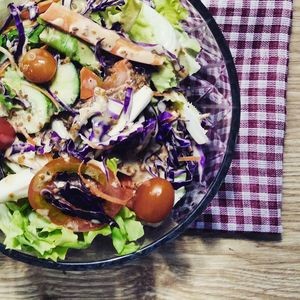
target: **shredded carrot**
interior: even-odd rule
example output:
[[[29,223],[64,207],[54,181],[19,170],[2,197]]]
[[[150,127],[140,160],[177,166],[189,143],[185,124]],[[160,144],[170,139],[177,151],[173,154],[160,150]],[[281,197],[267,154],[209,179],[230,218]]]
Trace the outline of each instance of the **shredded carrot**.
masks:
[[[184,157],[179,157],[178,160],[179,162],[192,161],[200,161],[201,158],[200,157],[192,156],[186,156]]]
[[[19,132],[24,135],[24,136],[28,142],[29,143],[35,146],[36,144],[36,143],[32,138],[27,132],[25,128],[21,127],[18,127],[17,130]]]
[[[17,29],[15,25],[12,25],[8,27],[7,28],[3,33],[4,34],[8,33],[9,31]]]
[[[9,60],[11,65],[15,68],[17,68],[17,65],[11,53],[6,49],[2,47],[0,47],[0,52],[4,54],[8,59]]]
[[[23,21],[23,25],[25,28],[29,28],[34,26],[37,23],[34,21],[28,20],[24,20],[26,21]],[[12,25],[8,27],[3,33],[3,34],[7,34],[8,32],[12,30],[16,30],[18,28],[14,25]]]
[[[174,116],[174,114],[168,121],[168,122],[172,122],[178,118],[178,116]]]
[[[7,69],[7,68],[11,63],[8,61],[4,63],[0,66],[0,77],[3,77],[6,69]]]

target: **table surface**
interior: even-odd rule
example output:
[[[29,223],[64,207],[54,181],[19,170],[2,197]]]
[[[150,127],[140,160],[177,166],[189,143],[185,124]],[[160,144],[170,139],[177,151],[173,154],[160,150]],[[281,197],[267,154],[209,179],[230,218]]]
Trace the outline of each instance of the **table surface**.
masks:
[[[299,183],[300,171],[300,134],[299,127],[300,105],[300,1],[295,0],[289,76],[288,99],[287,111],[288,117],[285,145],[283,220],[284,231],[283,236],[246,234],[241,235],[213,233],[208,233],[197,235],[188,232],[149,256],[122,267],[117,267],[87,272],[63,272],[32,267],[12,260],[0,254],[0,299],[59,299],[64,298],[80,299],[84,298],[93,299],[204,299],[300,299],[300,187]]]

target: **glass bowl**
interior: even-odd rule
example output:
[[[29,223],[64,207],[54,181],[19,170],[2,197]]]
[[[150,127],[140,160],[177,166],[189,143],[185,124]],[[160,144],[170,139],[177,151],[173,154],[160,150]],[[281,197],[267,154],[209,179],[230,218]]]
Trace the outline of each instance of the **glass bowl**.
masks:
[[[117,257],[113,248],[101,237],[96,240],[91,247],[85,250],[69,250],[66,260],[57,262],[37,258],[19,251],[5,249],[4,245],[0,243],[0,251],[11,258],[27,263],[48,268],[67,270],[85,270],[123,263],[147,254],[167,242],[175,238],[185,230],[205,209],[216,194],[225,177],[231,163],[239,127],[240,117],[240,96],[237,76],[232,56],[223,36],[215,21],[203,4],[198,0],[182,0],[183,3],[190,13],[190,17],[185,24],[185,29],[193,36],[197,38],[202,46],[202,50],[198,58],[202,68],[196,75],[182,82],[181,86],[185,91],[190,101],[203,113],[210,113],[209,117],[205,124],[208,130],[209,143],[202,148],[206,158],[202,181],[190,185],[185,196],[176,204],[170,217],[157,228],[145,227],[145,237],[140,250],[132,254]]]

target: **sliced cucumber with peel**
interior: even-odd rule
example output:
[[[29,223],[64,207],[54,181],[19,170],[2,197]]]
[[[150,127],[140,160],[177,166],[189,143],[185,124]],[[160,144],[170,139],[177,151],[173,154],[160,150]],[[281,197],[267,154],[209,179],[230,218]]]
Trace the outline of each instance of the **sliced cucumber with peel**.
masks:
[[[71,63],[62,64],[58,66],[56,74],[54,79],[50,86],[51,92],[55,94],[64,104],[68,105],[72,105],[76,100],[79,96],[80,86],[80,82],[78,74],[74,64],[70,62]]]
[[[2,79],[3,83],[13,90],[18,95],[22,95],[22,97],[25,97],[30,104],[30,108],[23,110],[16,110],[10,117],[10,121],[17,127],[21,127],[25,129],[27,133],[31,134],[39,132],[50,119],[51,115],[55,112],[52,104],[50,100],[43,94],[30,85],[31,84],[21,77],[18,71],[8,68],[5,75]]]

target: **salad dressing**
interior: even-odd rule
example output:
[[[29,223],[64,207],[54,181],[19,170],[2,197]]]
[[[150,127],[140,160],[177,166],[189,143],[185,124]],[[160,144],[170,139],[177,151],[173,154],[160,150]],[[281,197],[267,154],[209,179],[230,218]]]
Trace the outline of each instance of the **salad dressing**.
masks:
[[[153,0],[153,8],[138,0],[127,0],[123,3],[105,2],[93,3],[87,0],[83,9],[74,11],[69,0],[63,6],[50,0],[33,4],[33,9],[13,4],[9,5],[12,22],[4,27],[0,36],[0,96],[1,124],[0,129],[1,169],[3,176],[0,180],[0,229],[6,237],[4,243],[7,248],[20,250],[45,259],[64,260],[69,249],[85,249],[99,236],[106,236],[106,242],[113,245],[118,255],[124,255],[140,250],[145,225],[160,226],[172,212],[173,204],[181,199],[190,184],[201,181],[205,160],[201,146],[208,141],[203,121],[208,115],[203,115],[188,101],[180,87],[181,80],[197,72],[200,67],[197,56],[201,49],[197,41],[185,32],[182,22],[188,17],[188,13],[178,0],[174,0],[174,7],[163,1]],[[30,16],[32,27],[24,28]],[[76,1],[77,8],[83,4]]]

